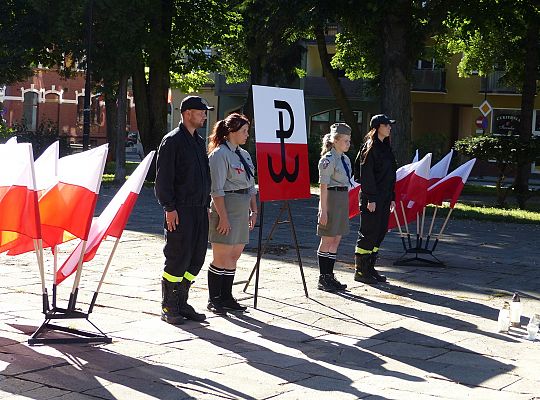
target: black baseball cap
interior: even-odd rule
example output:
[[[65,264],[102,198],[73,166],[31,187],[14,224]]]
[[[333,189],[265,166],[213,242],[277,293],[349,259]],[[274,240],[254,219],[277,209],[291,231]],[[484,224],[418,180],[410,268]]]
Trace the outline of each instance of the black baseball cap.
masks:
[[[387,115],[383,114],[377,114],[372,117],[370,121],[370,128],[372,129],[376,129],[382,124],[395,124],[397,120],[390,119]]]
[[[214,110],[214,107],[209,106],[206,101],[202,98],[198,96],[186,96],[182,101],[180,107],[180,112],[183,112],[190,109],[203,110]]]

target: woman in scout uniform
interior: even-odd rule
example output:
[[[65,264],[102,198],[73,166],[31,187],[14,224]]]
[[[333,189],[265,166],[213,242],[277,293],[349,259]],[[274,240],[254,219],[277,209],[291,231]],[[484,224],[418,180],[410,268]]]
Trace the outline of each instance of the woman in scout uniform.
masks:
[[[349,188],[352,184],[351,179],[351,163],[349,159],[344,153],[349,150],[351,139],[351,128],[345,123],[335,123],[330,128],[330,133],[324,136],[318,169],[319,169],[320,196],[317,233],[321,238],[317,252],[320,274],[318,285],[318,289],[326,291],[340,291],[346,289],[347,285],[340,283],[335,277],[333,271],[339,244],[342,236],[349,233],[349,223],[348,212],[349,208],[348,193]]]
[[[256,191],[254,177],[254,166],[248,152],[239,146],[246,143],[250,124],[248,120],[243,114],[233,113],[226,118],[217,122],[209,139],[209,158],[211,181],[211,206],[209,222],[209,240],[212,246],[213,258],[208,271],[209,300],[208,309],[217,314],[223,314],[227,311],[243,311],[247,308],[239,304],[232,295],[232,288],[237,262],[241,255],[245,246],[249,241],[249,231],[253,229],[256,223],[257,213]]]
[[[389,215],[395,207],[395,200],[394,188],[396,177],[397,164],[390,145],[391,126],[396,121],[381,113],[372,117],[370,124],[371,129],[365,137],[364,144],[355,161],[355,175],[359,180],[361,187],[360,207],[361,213],[361,225],[355,250],[355,264],[356,270],[354,280],[369,284],[373,284],[386,281],[386,277],[376,272],[375,265],[379,248],[387,232]]]

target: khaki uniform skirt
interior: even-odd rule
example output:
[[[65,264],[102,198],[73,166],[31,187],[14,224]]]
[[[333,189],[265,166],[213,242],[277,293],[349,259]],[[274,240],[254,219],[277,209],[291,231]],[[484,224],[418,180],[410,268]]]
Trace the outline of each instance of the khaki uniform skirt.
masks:
[[[323,226],[319,224],[317,226],[317,236],[326,236],[331,237],[341,235],[345,235],[349,233],[349,208],[348,191],[337,191],[329,190],[327,199],[328,217],[327,225]]]
[[[209,224],[209,242],[231,245],[242,244],[247,244],[249,241],[249,215],[251,194],[225,193],[224,199],[231,230],[228,235],[222,235],[216,230],[219,222],[219,216],[213,204],[212,203]]]

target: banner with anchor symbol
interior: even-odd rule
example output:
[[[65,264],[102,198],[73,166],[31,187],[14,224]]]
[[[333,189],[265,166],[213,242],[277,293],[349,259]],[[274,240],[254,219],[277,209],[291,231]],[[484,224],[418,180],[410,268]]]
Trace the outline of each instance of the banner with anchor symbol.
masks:
[[[310,197],[309,171],[307,137],[303,91],[295,89],[279,88],[253,85],[253,96],[258,176],[260,201],[290,200]]]

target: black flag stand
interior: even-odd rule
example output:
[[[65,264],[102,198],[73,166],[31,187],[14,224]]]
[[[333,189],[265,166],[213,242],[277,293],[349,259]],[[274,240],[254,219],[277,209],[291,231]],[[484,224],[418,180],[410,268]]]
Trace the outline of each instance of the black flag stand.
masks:
[[[281,224],[290,224],[291,232],[295,247],[303,285],[306,298],[309,297],[304,273],[297,238],[296,232],[289,203],[286,199],[282,205],[263,246],[262,243],[262,238],[264,222],[264,210],[265,202],[261,202],[260,212],[261,211],[260,217],[256,264],[252,270],[243,290],[245,293],[255,273],[254,308],[257,309],[258,290],[260,266],[261,259],[266,250],[268,244],[271,239],[276,227]],[[279,219],[286,210],[288,214],[288,219],[283,220]]]

